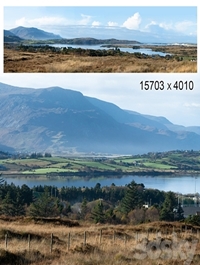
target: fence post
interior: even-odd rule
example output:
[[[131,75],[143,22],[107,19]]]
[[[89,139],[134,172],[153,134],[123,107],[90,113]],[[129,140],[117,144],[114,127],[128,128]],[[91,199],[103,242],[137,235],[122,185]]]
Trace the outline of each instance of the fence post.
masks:
[[[113,242],[115,242],[115,230],[113,230]]]
[[[51,233],[51,237],[50,246],[50,253],[52,253],[53,243],[53,233]]]
[[[5,238],[5,248],[7,251],[8,238],[8,233],[6,231]]]
[[[86,245],[86,230],[84,233],[84,245]]]
[[[70,246],[70,238],[71,240],[70,231],[68,234],[68,241],[67,248],[69,252]]]
[[[127,239],[127,235],[125,233],[124,235],[124,245],[126,246]]]
[[[28,234],[28,250],[30,253],[30,234]]]
[[[102,229],[100,231],[99,242],[101,245],[102,237]]]

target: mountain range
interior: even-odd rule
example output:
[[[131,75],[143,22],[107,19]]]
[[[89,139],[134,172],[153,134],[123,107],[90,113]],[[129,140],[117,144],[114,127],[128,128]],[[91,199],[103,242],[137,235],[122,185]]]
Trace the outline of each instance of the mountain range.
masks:
[[[37,89],[29,88],[21,88],[0,83],[0,150],[5,151],[30,152],[50,152],[54,154],[91,153],[130,154],[134,154],[147,152],[175,150],[200,150],[200,127],[188,128],[183,126],[179,128],[163,117],[157,117],[145,115],[132,111],[124,110],[113,104],[95,98],[87,97],[77,91],[55,87]]]
[[[11,40],[11,37],[15,39],[12,40],[16,42],[18,37],[18,41],[23,40],[45,40],[56,39],[60,39],[62,38],[58,35],[48,32],[41,30],[37,28],[32,27],[30,28],[19,26],[19,27],[8,30],[4,30],[4,42],[9,42],[7,41]],[[7,38],[9,37],[10,39]]]
[[[197,43],[197,36],[189,36],[172,31],[170,34],[167,30],[155,28],[155,25],[153,32],[144,32],[137,30],[131,30],[124,28],[118,27],[114,28],[100,27],[88,27],[78,25],[80,26],[71,26],[65,27],[60,29],[62,37],[53,33],[48,32],[34,27],[24,27],[20,26],[9,30],[4,30],[4,42],[13,42],[17,41],[16,37],[17,38],[24,40],[59,40],[63,40],[64,44],[68,42],[72,44],[83,44],[85,43],[80,43],[80,39],[94,39],[91,44],[95,44],[94,40],[104,40],[115,39],[119,40],[123,42],[122,40],[128,40],[132,43],[193,43]]]

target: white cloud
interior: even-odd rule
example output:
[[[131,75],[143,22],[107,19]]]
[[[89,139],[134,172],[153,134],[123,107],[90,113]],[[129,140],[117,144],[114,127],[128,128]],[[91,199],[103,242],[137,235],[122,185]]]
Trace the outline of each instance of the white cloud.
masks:
[[[87,15],[81,14],[82,19],[78,21],[78,23],[76,24],[81,25],[88,25],[91,19],[91,16]]]
[[[132,29],[136,30],[138,29],[141,22],[141,18],[139,13],[138,12],[136,13],[131,17],[130,17],[124,22],[122,26],[127,28],[128,29]]]
[[[93,27],[97,27],[101,25],[102,24],[98,21],[93,21],[92,24]]]
[[[82,25],[84,26],[89,24],[91,20],[91,16],[87,15],[81,14],[81,19],[77,20],[72,20],[62,17],[57,16],[55,17],[48,17],[48,16],[32,19],[28,19],[24,17],[23,17],[15,21],[16,26],[20,26],[35,27],[44,27],[54,25],[52,26],[57,26],[76,25]]]
[[[110,27],[114,27],[119,25],[117,24],[119,23],[110,21],[106,24]]]
[[[56,25],[66,25],[71,23],[72,21],[66,19],[61,17],[44,17],[33,19],[27,19],[24,17],[16,21],[15,24],[18,26],[33,26],[37,27],[41,26]]]
[[[150,23],[145,26],[145,30],[151,32],[155,27],[169,31],[175,31],[181,33],[183,33],[191,35],[196,35],[196,24],[194,22],[190,21],[182,21],[175,23],[169,22],[171,23],[161,22],[159,23],[155,21],[151,21]]]
[[[195,26],[196,28],[196,24],[191,21],[181,21],[183,22],[179,22],[175,24],[175,29],[180,32],[184,32],[188,30],[192,30]]]
[[[200,104],[198,103],[185,103],[184,106],[190,108],[200,108]]]

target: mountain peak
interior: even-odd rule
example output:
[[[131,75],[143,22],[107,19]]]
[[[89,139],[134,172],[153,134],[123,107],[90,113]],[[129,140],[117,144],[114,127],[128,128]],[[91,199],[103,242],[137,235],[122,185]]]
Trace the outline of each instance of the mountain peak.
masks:
[[[20,38],[25,39],[40,40],[57,39],[61,39],[61,36],[53,33],[47,32],[43,30],[33,27],[26,27],[20,26],[12,29],[10,29],[10,33],[11,32]]]

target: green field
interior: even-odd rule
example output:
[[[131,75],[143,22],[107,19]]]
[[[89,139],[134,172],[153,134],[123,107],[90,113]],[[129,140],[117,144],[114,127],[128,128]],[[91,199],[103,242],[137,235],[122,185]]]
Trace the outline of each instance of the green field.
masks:
[[[30,158],[30,156],[19,158],[14,158],[0,159],[0,167],[1,171],[4,175],[8,174],[25,175],[50,175],[52,174],[65,175],[74,173],[74,175],[84,173],[84,175],[101,174],[113,174],[144,173],[153,172],[174,174],[182,172],[191,174],[200,173],[200,152],[188,151],[172,151],[174,152],[156,153],[150,153],[142,155],[133,156],[113,157],[105,158],[107,157],[74,157],[46,157]]]

